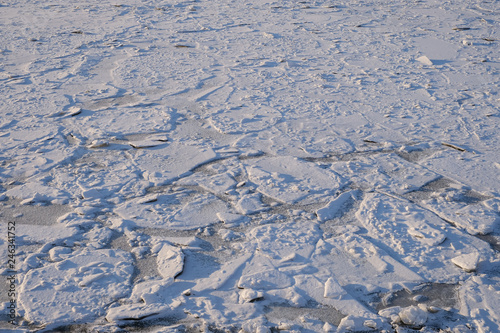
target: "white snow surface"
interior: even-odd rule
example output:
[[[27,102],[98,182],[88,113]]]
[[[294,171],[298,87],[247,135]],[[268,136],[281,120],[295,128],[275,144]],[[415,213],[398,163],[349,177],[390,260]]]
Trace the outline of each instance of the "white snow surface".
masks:
[[[8,281],[0,287],[0,332],[91,332],[416,332],[500,332],[500,52],[500,9],[496,1],[290,0],[228,1],[139,0],[70,2],[58,0],[50,1],[0,1],[0,236],[1,275]],[[16,303],[15,322],[9,322],[9,304]]]

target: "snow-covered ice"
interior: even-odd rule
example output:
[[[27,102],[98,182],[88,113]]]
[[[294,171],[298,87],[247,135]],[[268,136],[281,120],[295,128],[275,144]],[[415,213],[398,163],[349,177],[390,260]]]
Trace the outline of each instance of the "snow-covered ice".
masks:
[[[102,332],[500,332],[500,171],[499,10],[496,1],[391,1],[274,0],[240,1],[125,0],[114,3],[91,1],[75,3],[19,0],[0,2],[0,251],[4,282],[0,287],[0,331],[19,332],[83,331]],[[15,323],[10,318],[10,304],[15,303]]]

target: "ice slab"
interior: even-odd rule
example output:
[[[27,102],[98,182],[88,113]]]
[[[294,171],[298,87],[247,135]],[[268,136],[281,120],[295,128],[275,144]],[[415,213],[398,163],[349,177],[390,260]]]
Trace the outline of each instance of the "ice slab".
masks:
[[[341,298],[342,296],[347,294],[346,292],[339,284],[335,279],[330,277],[325,284],[325,288],[324,295],[325,298]]]
[[[461,152],[453,149],[449,149],[437,152],[431,156],[420,162],[420,164],[433,171],[443,175],[450,179],[456,180],[458,183],[465,184],[477,191],[491,194],[497,196],[500,194],[500,157],[489,154],[474,154]]]
[[[232,278],[238,279],[237,273],[241,268],[246,266],[250,258],[252,258],[252,253],[247,253],[232,259],[224,263],[220,268],[220,269],[210,275],[209,277],[197,280],[195,285],[193,289],[196,291],[213,290],[217,290],[223,286]]]
[[[428,200],[424,200],[419,203],[423,206],[444,219],[465,230],[472,235],[485,235],[493,232],[500,223],[500,218],[493,207],[489,207],[482,202],[472,204],[468,203],[458,202],[447,197],[438,197]]]
[[[461,268],[465,271],[468,272],[472,272],[476,270],[478,264],[480,259],[480,255],[476,252],[471,252],[473,253],[464,254],[451,259],[452,263]]]
[[[260,253],[270,258],[279,260],[290,261],[300,261],[309,258],[315,249],[315,245],[321,236],[318,223],[305,222],[291,223],[293,222],[279,224],[265,225],[254,228],[249,232],[249,236],[253,242],[257,243]],[[292,238],[295,241],[291,242]]]
[[[48,243],[55,244],[62,243],[62,241],[67,239],[70,240],[76,235],[80,234],[82,231],[75,227],[68,227],[61,225],[48,226],[36,225],[18,225],[16,236],[20,242],[27,244],[40,243]]]
[[[147,202],[143,202],[141,198],[129,201],[117,206],[115,212],[124,219],[132,220],[136,225],[144,227],[179,229],[184,230],[189,230],[214,224],[219,222],[218,213],[225,212],[229,209],[225,203],[212,194],[195,194],[189,191],[176,194],[170,194],[158,195],[155,201]],[[190,199],[188,202],[186,198]]]
[[[279,289],[285,288],[291,286],[293,282],[291,278],[287,275],[276,270],[266,270],[268,271],[259,272],[247,275],[243,275],[239,280],[238,284],[238,288],[250,288],[258,290]]]
[[[241,214],[245,215],[249,215],[261,212],[269,209],[269,207],[263,203],[261,199],[261,195],[257,193],[251,194],[244,195],[236,202],[235,207],[236,211]]]
[[[470,277],[469,279],[460,284],[458,290],[460,302],[460,314],[469,318],[471,318],[478,331],[482,331],[486,332],[499,330],[500,326],[498,323],[500,316],[497,309],[500,305],[500,297],[498,297],[500,290],[499,286],[490,279],[477,277]]]
[[[388,191],[392,193],[403,194],[420,188],[429,182],[439,178],[439,174],[431,171],[417,164],[409,162],[400,157],[394,153],[382,153],[378,154],[372,154],[358,156],[351,161],[341,162],[337,162],[332,165],[332,169],[343,177],[347,178],[368,189],[375,189]]]
[[[106,321],[114,323],[124,323],[132,321],[130,320],[153,319],[157,315],[164,315],[168,313],[172,310],[172,306],[164,304],[155,303],[146,305],[140,304],[129,304],[118,307],[113,308],[108,311],[106,315]]]
[[[184,255],[181,249],[177,247],[165,244],[157,254],[157,268],[160,274],[164,278],[174,278],[182,272],[184,264]]]
[[[130,291],[130,277],[133,272],[132,259],[127,252],[116,250],[83,250],[62,261],[31,270],[26,274],[19,288],[19,301],[25,312],[25,318],[31,322],[43,324],[58,323],[71,323],[92,320],[104,314],[108,305],[127,295]]]
[[[275,156],[293,156],[301,158],[322,158],[331,155],[348,153],[354,150],[353,144],[347,139],[332,134],[329,124],[321,124],[316,121],[309,119],[301,118],[297,120],[291,119],[288,126],[299,129],[299,133],[293,136],[284,134],[289,129],[285,128],[281,129],[272,127],[263,132],[253,133],[248,133],[241,136],[233,142],[233,146],[243,149],[260,151]],[[310,132],[304,129],[310,130]]]
[[[156,279],[142,282],[135,284],[129,299],[135,303],[139,303],[143,302],[147,305],[157,303],[164,303],[172,299],[172,295],[168,293],[170,287],[174,282],[172,277],[157,280]]]
[[[71,195],[65,191],[55,187],[44,184],[41,182],[28,182],[28,183],[18,186],[12,188],[6,191],[5,194],[6,196],[17,198],[22,200],[21,204],[34,204],[67,203],[71,197]]]
[[[289,204],[313,202],[319,199],[334,193],[346,184],[346,181],[334,172],[322,169],[313,163],[309,163],[294,157],[285,156],[283,157],[265,157],[254,160],[249,160],[246,165],[250,180],[257,185],[257,190],[263,194],[271,197],[280,202]]]
[[[169,143],[167,147],[155,149],[138,149],[132,158],[136,167],[142,172],[144,178],[156,185],[162,185],[182,176],[186,175],[194,168],[199,165],[214,159],[216,155],[212,149],[193,146],[175,143]]]
[[[492,253],[489,244],[453,228],[434,214],[407,201],[376,193],[371,193],[365,197],[356,215],[359,220],[368,231],[373,238],[378,240],[395,259],[403,262],[423,277],[436,281],[440,281],[463,276],[451,262],[452,258],[457,257],[457,249],[475,248],[483,256],[491,261]]]
[[[269,128],[278,122],[282,114],[273,108],[262,105],[255,107],[235,107],[228,110],[223,110],[213,113],[210,118],[210,122],[212,126],[222,133],[229,134],[236,134],[260,131]]]
[[[351,200],[352,200],[357,191],[351,191],[343,193],[323,207],[317,210],[316,213],[318,220],[322,222],[329,220],[333,218],[340,212],[342,207]]]
[[[411,306],[402,309],[399,314],[399,316],[404,324],[409,325],[413,327],[422,327],[426,324],[428,317],[428,312],[416,306]]]

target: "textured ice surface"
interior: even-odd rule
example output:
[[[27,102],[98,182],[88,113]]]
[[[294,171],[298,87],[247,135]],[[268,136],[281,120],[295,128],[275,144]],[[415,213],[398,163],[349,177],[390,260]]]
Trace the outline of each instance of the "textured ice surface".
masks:
[[[18,328],[9,323],[10,285],[0,285],[0,331],[67,330],[71,331],[214,332],[408,332],[413,331],[500,332],[499,290],[500,201],[498,11],[495,1],[290,1],[137,1],[68,3],[19,0],[0,4],[0,254],[4,264],[15,241]],[[5,264],[0,271],[5,279],[11,274]],[[15,222],[14,241],[7,233]]]

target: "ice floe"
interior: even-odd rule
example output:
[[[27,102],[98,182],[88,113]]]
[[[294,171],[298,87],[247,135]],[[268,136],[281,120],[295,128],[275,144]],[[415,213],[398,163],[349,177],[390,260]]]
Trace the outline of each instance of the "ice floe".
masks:
[[[278,201],[290,204],[311,202],[333,194],[345,185],[346,181],[340,177],[334,172],[329,172],[293,157],[265,157],[255,161],[246,167],[249,175],[249,179],[257,185],[257,190],[262,193],[273,198]]]

